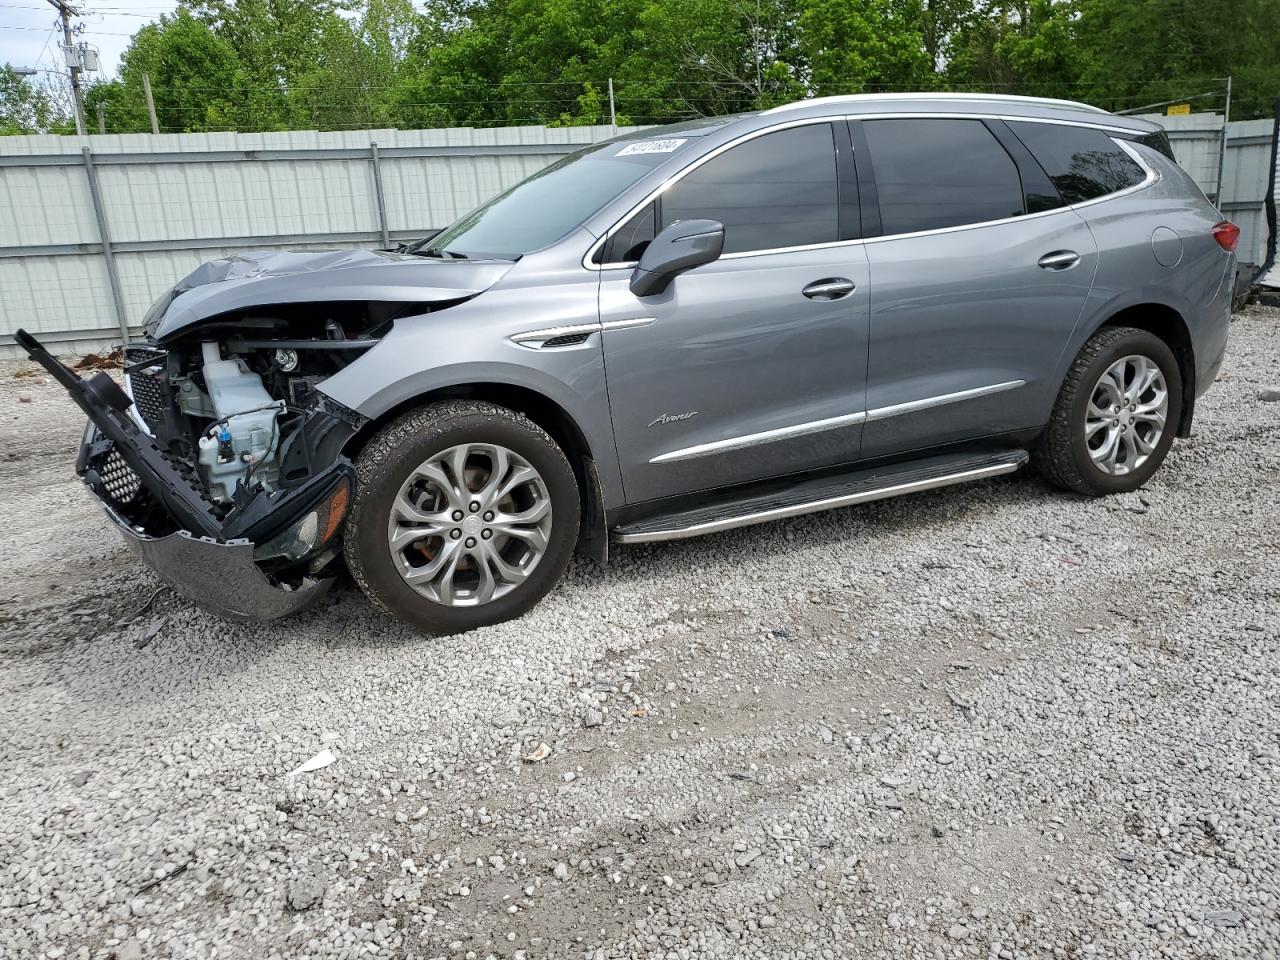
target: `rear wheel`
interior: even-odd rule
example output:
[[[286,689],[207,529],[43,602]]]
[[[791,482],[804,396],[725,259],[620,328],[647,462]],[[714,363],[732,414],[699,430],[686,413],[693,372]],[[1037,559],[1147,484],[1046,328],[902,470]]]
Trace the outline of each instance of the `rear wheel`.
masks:
[[[1036,455],[1039,468],[1054,484],[1091,497],[1131,491],[1143,485],[1162,463],[1174,439],[1182,398],[1182,383],[1177,361],[1166,344],[1149,332],[1134,328],[1104,328],[1086,343],[1068,373]]]
[[[461,632],[519,616],[536,604],[556,583],[566,567],[577,535],[580,509],[575,476],[562,451],[546,433],[522,415],[488,403],[452,400],[410,412],[384,429],[367,446],[356,462],[359,484],[345,530],[344,551],[355,580],[372,600],[385,610],[426,632],[441,634]]]

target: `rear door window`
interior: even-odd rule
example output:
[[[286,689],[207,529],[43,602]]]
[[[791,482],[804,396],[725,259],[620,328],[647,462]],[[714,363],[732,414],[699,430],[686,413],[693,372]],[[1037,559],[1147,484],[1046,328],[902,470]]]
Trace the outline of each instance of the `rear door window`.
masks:
[[[917,232],[1003,219],[1025,214],[1023,191],[1017,168],[1012,158],[980,120],[923,118],[861,121],[874,174],[883,234],[888,235]]]
[[[833,242],[839,239],[839,204],[835,147],[830,123],[818,123],[791,128],[751,139],[704,163],[667,189],[658,200],[662,227],[678,221],[705,218],[725,224],[724,253],[756,251]]]
[[[1044,122],[1007,121],[1009,127],[1028,148],[1045,170],[1068,204],[1074,204],[1104,196],[1141,184],[1147,175],[1142,167],[1103,130]]]

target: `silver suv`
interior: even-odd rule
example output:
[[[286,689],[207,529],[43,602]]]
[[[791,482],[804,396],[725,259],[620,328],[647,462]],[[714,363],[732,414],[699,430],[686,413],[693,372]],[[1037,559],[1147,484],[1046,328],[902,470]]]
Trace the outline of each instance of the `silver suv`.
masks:
[[[1044,476],[1067,490],[1094,496],[1139,488],[1191,426],[1194,401],[1214,380],[1225,354],[1237,234],[1177,165],[1159,126],[1070,102],[963,95],[889,95],[827,99],[632,133],[579,151],[547,167],[435,236],[395,252],[253,253],[208,263],[178,283],[146,316],[144,341],[128,346],[125,389],[104,375],[81,381],[23,333],[19,339],[69,390],[90,418],[77,469],[133,546],[189,598],[230,616],[274,617],[299,609],[329,586],[340,557],[372,601],[424,631],[448,634],[523,614],[557,583],[575,547],[604,562],[610,545],[680,538],[1008,473],[1034,458]]]

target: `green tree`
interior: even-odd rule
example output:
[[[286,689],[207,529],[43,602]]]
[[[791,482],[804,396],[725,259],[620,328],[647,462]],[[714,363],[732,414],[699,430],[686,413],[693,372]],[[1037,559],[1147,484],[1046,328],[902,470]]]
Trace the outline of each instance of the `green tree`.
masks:
[[[25,77],[19,75],[8,66],[1,66],[0,71],[0,135],[12,135],[56,132],[69,121],[49,92]]]
[[[924,8],[918,3],[901,3],[894,0],[864,0],[855,4],[845,0],[807,0],[800,10],[798,51],[810,91],[817,95],[831,95],[881,89],[896,89],[929,85],[935,66],[924,44]]]
[[[1204,92],[1214,95],[1194,101],[1195,109],[1223,109],[1221,77],[1237,77],[1232,117],[1271,116],[1273,98],[1280,94],[1280,57],[1275,56],[1276,38],[1280,31],[1280,2],[1265,0],[1079,0],[1080,12],[1077,34],[1083,58],[1082,79],[1102,89],[1099,105],[1121,109]]]
[[[99,105],[103,105],[108,132],[145,132],[150,130],[142,76],[150,77],[160,132],[181,132],[233,128],[242,106],[236,99],[233,88],[240,67],[234,50],[205,23],[195,17],[183,7],[140,29],[123,56],[117,79],[94,85],[86,93],[86,110],[91,126]]]
[[[1080,77],[1081,63],[1073,0],[991,0],[959,25],[950,46],[951,58],[946,70],[947,79],[958,86],[988,88],[994,91],[1070,98]]]

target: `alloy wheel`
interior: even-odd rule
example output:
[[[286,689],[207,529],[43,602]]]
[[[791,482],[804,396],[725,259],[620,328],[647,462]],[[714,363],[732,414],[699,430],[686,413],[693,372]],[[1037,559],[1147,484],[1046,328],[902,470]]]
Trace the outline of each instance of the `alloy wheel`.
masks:
[[[407,584],[428,600],[454,607],[483,605],[506,595],[524,582],[545,554],[550,540],[553,508],[545,481],[528,461],[507,447],[485,443],[468,443],[450,447],[429,458],[412,471],[395,498],[388,523],[387,542],[397,569]]]
[[[1094,463],[1101,471],[1114,476],[1126,475],[1142,467],[1158,446],[1167,424],[1169,394],[1163,373],[1155,362],[1143,355],[1130,355],[1116,361],[1104,372],[1091,392],[1085,419],[1085,442]]]

